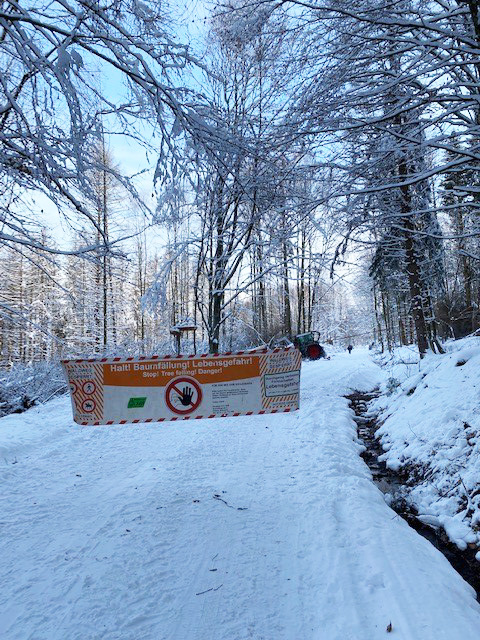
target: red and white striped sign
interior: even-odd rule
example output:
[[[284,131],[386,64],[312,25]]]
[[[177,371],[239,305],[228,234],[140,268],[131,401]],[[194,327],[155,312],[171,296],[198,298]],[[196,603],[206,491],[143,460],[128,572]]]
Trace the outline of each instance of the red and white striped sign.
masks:
[[[295,348],[280,349],[261,349],[253,351],[218,354],[209,354],[173,357],[163,356],[70,360],[62,362],[69,383],[74,419],[79,424],[88,425],[136,423],[209,418],[294,411],[299,408],[299,392],[301,353]]]

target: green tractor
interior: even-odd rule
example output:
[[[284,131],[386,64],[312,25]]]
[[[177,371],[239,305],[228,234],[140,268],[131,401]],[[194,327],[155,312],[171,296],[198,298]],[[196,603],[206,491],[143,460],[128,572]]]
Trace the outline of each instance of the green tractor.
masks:
[[[300,350],[303,358],[313,360],[327,357],[325,350],[319,343],[319,339],[320,337],[319,332],[315,331],[300,334],[295,336],[293,342],[296,348]]]

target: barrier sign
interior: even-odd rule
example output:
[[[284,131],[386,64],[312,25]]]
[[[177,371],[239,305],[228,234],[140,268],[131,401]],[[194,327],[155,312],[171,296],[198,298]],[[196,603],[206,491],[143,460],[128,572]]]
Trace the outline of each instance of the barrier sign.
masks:
[[[62,362],[69,383],[74,419],[78,424],[89,425],[147,422],[209,418],[294,411],[299,408],[299,392],[301,353],[295,348],[269,350],[265,349],[249,352],[181,357],[152,357],[75,360],[66,360]]]

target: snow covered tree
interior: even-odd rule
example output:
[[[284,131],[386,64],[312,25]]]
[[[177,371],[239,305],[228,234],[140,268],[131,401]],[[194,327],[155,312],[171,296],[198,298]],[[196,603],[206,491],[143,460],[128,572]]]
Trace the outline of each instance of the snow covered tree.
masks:
[[[451,255],[448,266],[450,278],[449,299],[445,303],[444,321],[450,326],[455,337],[459,337],[477,329],[479,320],[478,311],[480,303],[479,295],[480,279],[480,236],[479,203],[478,199],[479,175],[478,169],[473,165],[457,167],[446,173],[441,185],[442,189],[441,197],[443,208],[448,224],[449,246]],[[452,159],[451,153],[446,157]]]
[[[401,233],[404,253],[403,271],[408,280],[411,313],[416,326],[417,341],[421,353],[436,344],[431,322],[432,295],[425,278],[430,272],[422,266],[422,238],[429,237],[430,250],[437,249],[436,266],[441,262],[440,236],[434,215],[427,219],[433,203],[424,198],[422,204],[419,194],[428,192],[430,179],[451,169],[479,163],[478,147],[459,144],[465,135],[478,140],[479,125],[478,106],[478,57],[480,44],[476,3],[405,0],[393,4],[382,1],[352,3],[341,0],[334,2],[299,4],[289,14],[292,21],[296,21],[304,36],[303,53],[310,61],[310,71],[301,77],[301,88],[292,107],[292,117],[304,122],[303,133],[319,140],[319,154],[325,165],[333,168],[336,176],[329,200],[336,203],[336,210],[347,222],[346,238],[353,239],[352,229],[358,230],[357,241],[368,229],[372,219],[364,213],[372,206],[367,201],[383,199],[396,207],[395,233]],[[365,146],[372,141],[372,152],[365,156]],[[318,43],[314,56],[309,55],[314,42]],[[296,2],[282,4],[286,11]],[[445,162],[445,150],[452,154]]]
[[[0,276],[2,280],[2,286],[0,294],[0,362],[6,364],[47,360],[57,356],[61,353],[64,335],[62,298],[64,293],[58,283],[60,277],[58,265],[47,255],[25,246],[0,247]],[[40,243],[48,242],[54,247],[53,239],[47,237],[47,232],[44,230],[36,240]]]
[[[174,150],[172,128],[189,130],[199,144],[209,140],[196,115],[202,99],[179,83],[179,73],[193,61],[187,47],[175,41],[169,30],[164,7],[151,0],[115,0],[109,3],[84,0],[25,3],[9,0],[0,10],[0,188],[2,195],[0,241],[20,244],[59,254],[61,249],[42,244],[32,235],[42,213],[39,206],[31,212],[25,205],[25,198],[32,193],[43,193],[52,208],[58,208],[77,229],[90,223],[106,243],[102,229],[87,203],[96,203],[96,194],[89,177],[92,147],[111,132],[127,136],[142,144],[154,138],[153,149],[160,150],[156,176],[159,180],[167,169],[166,158]],[[141,207],[145,206],[128,177],[106,165],[103,170],[111,174],[128,189]],[[97,79],[103,74],[110,76],[110,90],[106,90]],[[96,250],[95,246],[81,245],[76,249],[78,254]]]
[[[233,312],[239,296],[246,295],[252,285],[256,291],[263,291],[265,286],[265,267],[273,268],[265,256],[276,253],[284,265],[289,237],[296,231],[289,226],[280,232],[278,221],[289,217],[285,189],[292,181],[289,175],[295,163],[293,132],[282,120],[285,115],[286,88],[292,80],[287,71],[294,68],[287,53],[286,36],[278,38],[281,31],[271,18],[271,11],[260,9],[253,12],[241,12],[232,19],[222,14],[214,16],[211,41],[212,74],[206,79],[205,92],[210,98],[210,107],[201,112],[219,144],[201,152],[188,150],[192,161],[189,177],[195,174],[195,194],[190,207],[183,208],[183,222],[189,221],[190,243],[183,238],[169,249],[174,259],[169,261],[170,267],[192,248],[196,257],[194,284],[196,308],[207,331],[210,351],[218,351],[222,327]],[[172,225],[167,203],[163,201],[161,209],[165,222]],[[247,270],[247,258],[257,262]],[[263,323],[265,314],[263,300],[260,304]],[[220,134],[222,130],[228,134],[222,140]]]

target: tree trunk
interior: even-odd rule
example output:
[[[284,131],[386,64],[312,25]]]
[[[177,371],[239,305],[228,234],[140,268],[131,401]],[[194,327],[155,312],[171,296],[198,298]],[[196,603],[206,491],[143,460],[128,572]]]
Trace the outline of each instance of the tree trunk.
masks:
[[[284,319],[283,317],[284,330],[287,336],[291,337],[292,333],[291,314],[290,294],[289,285],[288,259],[287,244],[285,239],[282,244],[283,256],[283,284],[284,306]]]
[[[411,309],[414,322],[417,341],[420,357],[423,358],[428,348],[427,328],[422,303],[422,287],[421,276],[415,244],[415,229],[411,214],[412,209],[410,187],[405,183],[400,187],[401,197],[401,210],[402,216],[400,223],[403,230],[405,249],[407,271],[411,302]],[[408,174],[406,160],[403,158],[399,164],[399,174],[401,179],[405,182]]]

